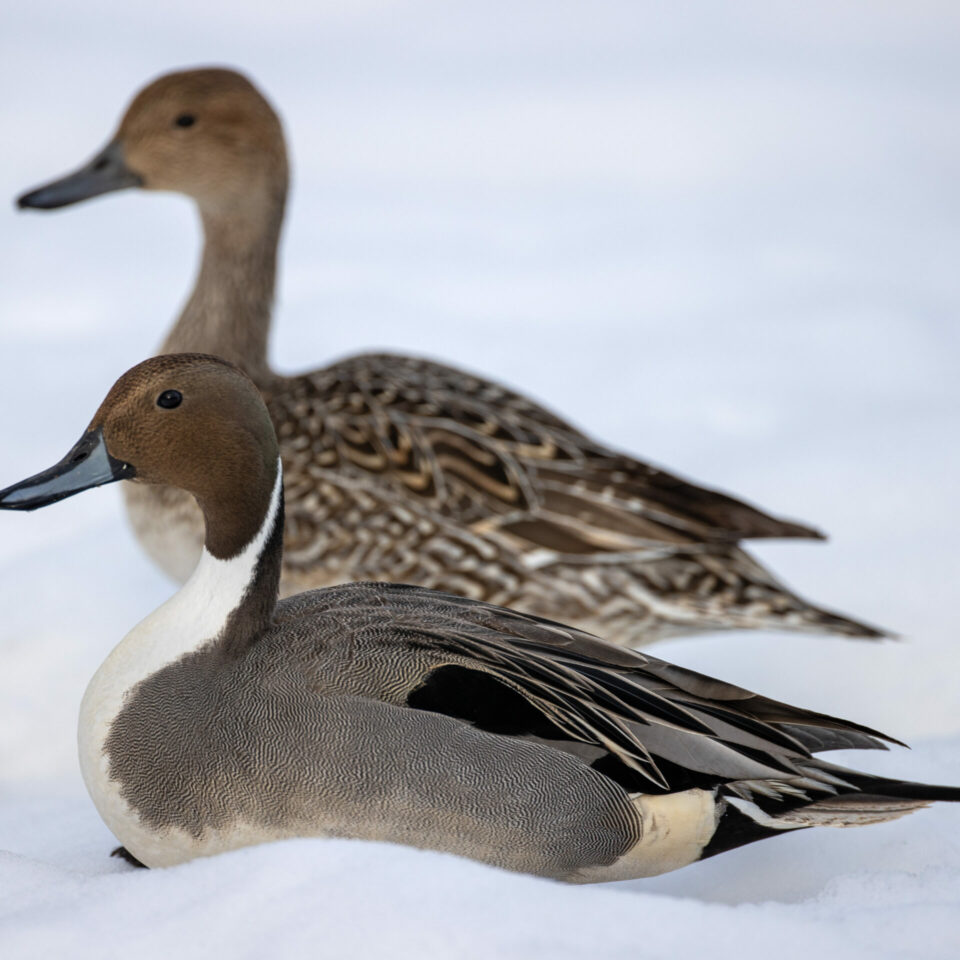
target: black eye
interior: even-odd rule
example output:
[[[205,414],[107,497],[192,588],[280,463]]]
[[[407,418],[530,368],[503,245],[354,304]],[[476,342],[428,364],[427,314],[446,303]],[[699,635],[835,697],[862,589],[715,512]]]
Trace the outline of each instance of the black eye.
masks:
[[[184,128],[192,126],[195,122],[196,118],[191,114],[185,114],[178,115],[175,121],[176,125]]]
[[[178,407],[182,400],[182,395],[178,390],[166,390],[159,395],[156,402],[158,406],[167,409],[172,409]]]

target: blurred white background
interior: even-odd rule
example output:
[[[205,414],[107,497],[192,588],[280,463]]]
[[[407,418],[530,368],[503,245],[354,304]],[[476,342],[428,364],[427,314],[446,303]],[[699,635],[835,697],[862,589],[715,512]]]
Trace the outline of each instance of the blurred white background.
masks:
[[[225,64],[245,70],[271,98],[287,124],[294,174],[273,339],[275,365],[293,371],[370,347],[442,357],[522,388],[611,444],[830,532],[829,544],[766,544],[754,551],[808,598],[900,632],[904,642],[872,645],[821,638],[734,634],[663,644],[653,652],[761,691],[927,743],[936,764],[900,753],[883,770],[960,782],[960,615],[959,611],[960,327],[960,6],[951,2],[752,2],[665,4],[645,2],[255,2],[138,4],[41,2],[3,5],[0,45],[4,147],[0,158],[0,319],[0,408],[4,412],[0,487],[49,465],[76,439],[114,378],[155,349],[191,285],[200,234],[188,202],[165,195],[118,194],[55,214],[16,213],[13,196],[84,161],[106,140],[134,91],[158,73],[186,65]],[[33,515],[0,516],[0,795],[9,799],[0,845],[26,833],[20,815],[57,791],[83,805],[74,756],[75,711],[87,680],[108,648],[171,591],[126,532],[117,489],[106,488]],[[800,836],[675,875],[647,889],[726,900],[813,895],[825,881],[819,850],[876,851],[897,864],[918,820],[850,836]],[[960,849],[933,832],[923,856],[958,865]],[[787,850],[813,873],[777,891]],[[730,879],[730,863],[747,864],[753,880]]]

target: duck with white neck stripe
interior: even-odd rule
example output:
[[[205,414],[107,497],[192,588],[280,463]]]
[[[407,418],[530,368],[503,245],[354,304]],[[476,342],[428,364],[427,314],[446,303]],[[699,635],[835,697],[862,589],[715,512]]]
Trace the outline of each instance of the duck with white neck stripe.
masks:
[[[283,126],[269,102],[243,75],[225,69],[196,69],[163,75],[136,94],[108,145],[79,171],[21,196],[20,207],[51,210],[109,192],[132,188],[182,193],[197,205],[206,241],[195,286],[161,350],[166,353],[201,350],[235,362],[261,387],[278,434],[285,475],[287,513],[281,594],[363,578],[415,583],[570,622],[625,646],[641,646],[662,637],[726,629],[774,629],[878,638],[883,631],[808,604],[739,547],[744,538],[819,538],[818,532],[659,470],[597,442],[535,402],[482,377],[427,360],[392,355],[362,355],[300,375],[284,377],[270,370],[267,353],[279,242],[289,178]],[[153,559],[176,580],[184,583],[201,555],[203,517],[190,498],[171,485],[124,485],[133,531]]]
[[[81,768],[94,804],[131,856],[148,866],[166,866],[248,845],[293,836],[333,836],[397,842],[466,856],[507,869],[577,882],[625,879],[666,872],[746,843],[810,826],[856,826],[893,819],[937,800],[960,801],[960,790],[864,775],[814,758],[814,752],[844,748],[881,748],[884,736],[856,724],[792,707],[650,657],[620,649],[573,628],[492,605],[403,584],[360,583],[311,591],[278,602],[283,526],[282,468],[271,420],[254,384],[234,366],[214,357],[190,354],[155,357],[130,370],[113,386],[81,440],[57,466],[0,492],[0,509],[31,510],[116,479],[173,485],[194,497],[205,519],[205,547],[189,583],[123,638],[94,676],[82,702],[79,737]]]

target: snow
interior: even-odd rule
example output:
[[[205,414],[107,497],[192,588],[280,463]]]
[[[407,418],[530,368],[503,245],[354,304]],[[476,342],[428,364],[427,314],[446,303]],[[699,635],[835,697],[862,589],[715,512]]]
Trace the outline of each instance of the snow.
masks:
[[[878,726],[916,749],[841,759],[883,774],[960,784],[958,649],[960,348],[959,7],[949,2],[590,3],[297,2],[129,5],[107,0],[70,5],[38,0],[3,8],[0,195],[10,196],[81,163],[105,140],[129,96],[149,77],[175,66],[214,62],[243,66],[281,107],[291,141],[295,175],[274,344],[276,364],[290,370],[371,346],[432,354],[522,386],[607,441],[829,531],[829,544],[769,544],[755,550],[806,596],[902,633],[904,641],[880,645],[777,635],[743,635],[663,643],[658,654],[779,698]],[[0,516],[0,956],[281,957],[905,957],[960,956],[960,811],[943,805],[889,825],[848,831],[807,831],[740,850],[661,878],[589,888],[567,887],[433,854],[351,842],[292,841],[148,874],[106,857],[114,842],[89,803],[76,768],[75,717],[84,686],[109,648],[172,590],[134,545],[111,487],[34,514]],[[47,216],[0,210],[0,403],[4,412],[1,486],[50,465],[76,440],[113,378],[152,350],[185,296],[199,243],[192,211],[182,199],[128,194]]]

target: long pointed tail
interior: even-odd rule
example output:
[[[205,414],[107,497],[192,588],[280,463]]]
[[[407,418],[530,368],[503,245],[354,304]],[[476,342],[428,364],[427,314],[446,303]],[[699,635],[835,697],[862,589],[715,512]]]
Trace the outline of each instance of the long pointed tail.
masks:
[[[784,619],[789,622],[789,629],[805,632],[817,632],[859,639],[896,639],[896,634],[833,612],[809,605],[805,605],[797,611],[794,626],[794,618],[789,616]]]
[[[783,811],[776,809],[783,804],[762,801],[759,797],[747,801],[726,788],[720,789],[725,801],[713,836],[703,852],[702,859],[763,839],[810,827],[830,827],[839,828],[863,826],[895,820],[938,801],[960,802],[960,787],[936,785],[889,779],[855,772],[832,765],[823,765],[830,771],[852,785],[853,791],[817,798],[807,798]]]
[[[850,771],[844,768],[823,764],[832,773],[838,773],[845,780],[853,785],[864,794],[873,794],[884,798],[917,801],[925,805],[936,801],[960,802],[960,787],[954,786],[935,785],[892,779]]]
[[[875,639],[893,638],[897,635],[886,630],[814,605],[795,593],[745,551],[741,549],[729,555],[731,570],[740,580],[734,593],[738,602],[731,605],[730,614],[744,619],[748,625],[757,628],[809,633],[821,633],[859,639]]]

